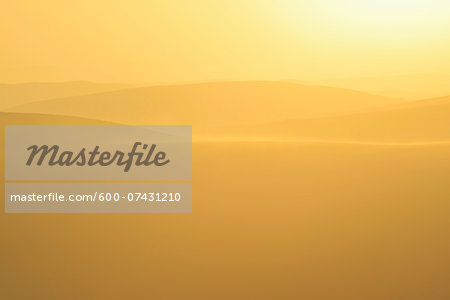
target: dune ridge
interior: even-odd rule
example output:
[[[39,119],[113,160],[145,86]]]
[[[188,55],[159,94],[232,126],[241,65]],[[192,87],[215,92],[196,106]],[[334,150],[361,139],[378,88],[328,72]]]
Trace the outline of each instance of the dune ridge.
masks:
[[[110,92],[41,101],[19,105],[8,109],[9,112],[38,113],[75,116],[112,121],[128,124],[192,124],[200,131],[208,131],[212,128],[246,125],[297,118],[308,118],[340,114],[345,112],[358,111],[379,106],[397,104],[404,101],[349,90],[296,84],[283,82],[219,82],[190,84],[171,86],[157,86],[133,88]]]
[[[100,120],[77,117],[61,115],[56,115],[33,113],[20,113],[0,112],[0,126],[4,127],[8,125],[102,125],[113,124],[113,123]],[[4,131],[2,131],[3,136]]]
[[[450,86],[449,88],[450,76],[447,74],[433,73],[423,73],[419,74],[415,74],[390,76],[366,77],[319,80],[315,81],[315,84],[353,89],[390,97],[397,97],[412,100],[418,100],[427,98],[438,97],[450,94]]]
[[[85,119],[84,123],[112,122],[122,124],[180,124],[193,125],[194,140],[202,141],[290,141],[316,143],[321,142],[338,143],[400,145],[443,144],[450,140],[450,101],[450,96],[408,102],[396,99],[385,98],[349,90],[296,84],[283,82],[219,82],[130,88],[93,94],[41,101],[19,105],[7,111],[26,114],[17,116],[16,120],[37,119],[37,114],[52,115],[55,120],[67,121],[65,116]]]
[[[40,101],[51,99],[97,93],[123,89],[138,86],[137,84],[107,83],[98,83],[86,81],[71,81],[67,82],[35,82],[12,84],[0,84],[0,110],[3,110],[9,107]]]
[[[239,130],[239,134],[243,137],[264,138],[269,139],[274,138],[287,140],[291,139],[302,140],[333,140],[359,142],[394,143],[438,143],[450,140],[450,97],[440,97],[381,109],[326,118],[304,119],[294,119],[270,123]]]

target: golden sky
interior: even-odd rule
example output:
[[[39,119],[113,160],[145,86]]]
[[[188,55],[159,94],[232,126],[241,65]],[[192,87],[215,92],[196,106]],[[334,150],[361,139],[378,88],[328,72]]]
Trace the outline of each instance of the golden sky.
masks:
[[[312,1],[278,0],[233,0],[221,1],[179,0],[157,1],[143,0],[115,1],[107,0],[52,1],[48,0],[32,1],[2,1],[0,8],[0,82],[88,80],[97,81],[162,83],[173,82],[219,80],[279,80],[287,79],[310,80],[345,77],[374,76],[436,72],[449,74],[450,69],[450,1],[445,0],[322,0]]]

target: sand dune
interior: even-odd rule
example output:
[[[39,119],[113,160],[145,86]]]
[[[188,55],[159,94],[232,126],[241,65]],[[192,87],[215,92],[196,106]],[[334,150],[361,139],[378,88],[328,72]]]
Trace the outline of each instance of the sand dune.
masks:
[[[14,107],[9,110],[17,112],[54,114],[78,116],[131,124],[193,124],[195,133],[208,132],[215,128],[253,124],[297,118],[306,118],[333,115],[351,111],[358,111],[374,107],[402,103],[403,101],[342,89],[277,82],[222,82],[169,86],[144,87],[90,95],[35,102]]]
[[[236,136],[240,135],[249,138],[290,139],[313,140],[330,140],[364,142],[399,143],[405,142],[420,143],[450,141],[450,97],[442,97],[392,106],[387,109],[383,109],[328,118],[322,118],[306,120],[293,120],[278,122],[236,131]]]
[[[447,290],[448,282],[444,279],[449,265],[443,258],[449,254],[449,200],[448,177],[450,145],[399,146],[288,142],[217,142],[213,143],[193,143],[193,214],[163,214],[155,215],[137,214],[111,215],[105,214],[3,215],[0,220],[4,245],[0,251],[5,276],[1,278],[5,286],[14,286],[19,279],[27,283],[27,289],[5,289],[3,296],[29,298],[37,294],[46,299],[65,292],[68,282],[77,281],[84,288],[74,290],[69,298],[78,299],[93,295],[100,288],[106,298],[136,297],[145,285],[157,299],[229,299],[233,298],[284,299],[426,299],[432,293],[441,295]],[[10,124],[95,124],[99,121],[71,117],[28,114],[0,113],[1,125]],[[4,181],[4,151],[0,155],[0,181]],[[132,274],[132,279],[125,281],[119,274]],[[4,184],[0,184],[0,194],[4,196]],[[429,281],[426,288],[416,283]],[[69,253],[59,257],[54,253]],[[91,267],[86,274],[86,265]]]
[[[301,140],[344,141],[358,143],[433,143],[450,141],[450,96],[410,102],[381,98],[385,106],[375,106],[375,101],[380,101],[379,97],[345,90],[281,83],[237,82],[235,83],[217,83],[137,88],[77,97],[43,101],[17,106],[14,111],[34,112],[18,119],[28,120],[30,124],[39,119],[35,112],[51,115],[41,119],[67,122],[67,118],[60,119],[57,115],[82,116],[82,119],[73,118],[74,122],[88,123],[98,119],[127,124],[194,124],[194,139],[228,139]],[[318,103],[331,102],[330,107],[323,109]],[[331,93],[340,94],[342,98],[331,97]],[[8,114],[2,114],[3,119],[8,119]],[[236,100],[246,96],[246,101]],[[282,90],[287,98],[281,98]],[[279,97],[279,101],[273,100]],[[349,98],[343,96],[354,96]]]
[[[450,80],[450,76],[445,74],[433,73],[426,73],[420,74],[377,77],[332,79],[326,80],[321,80],[314,82],[317,84],[359,90],[389,97],[397,97],[412,100],[416,100],[434,97],[444,96],[450,94],[450,88],[449,84]]]
[[[0,112],[0,125],[2,128],[6,125],[93,125],[112,124],[111,122],[107,122],[91,119],[76,117],[55,115],[39,114],[35,114],[13,113]]]
[[[43,100],[82,95],[110,91],[133,87],[137,85],[126,84],[104,83],[96,83],[85,81],[73,81],[71,82],[49,83],[34,83],[12,84],[0,84],[0,110],[3,110],[9,107]]]

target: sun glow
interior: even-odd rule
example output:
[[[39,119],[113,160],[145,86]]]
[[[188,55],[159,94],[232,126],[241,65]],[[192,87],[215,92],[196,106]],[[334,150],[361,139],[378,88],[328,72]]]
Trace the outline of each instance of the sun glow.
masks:
[[[333,26],[338,31],[340,26],[347,30],[363,30],[374,33],[379,33],[386,34],[395,33],[399,31],[434,29],[439,26],[448,25],[448,17],[450,13],[450,1],[446,0],[329,0],[315,1],[308,4],[300,0],[281,0],[280,4],[286,18],[298,23],[305,19],[321,24],[323,26]]]
[[[427,26],[448,17],[447,13],[449,6],[448,1],[416,0],[387,0],[365,1],[355,1],[343,1],[340,6],[336,7],[336,12],[350,22],[366,26],[375,26],[381,28],[388,28],[420,27]]]

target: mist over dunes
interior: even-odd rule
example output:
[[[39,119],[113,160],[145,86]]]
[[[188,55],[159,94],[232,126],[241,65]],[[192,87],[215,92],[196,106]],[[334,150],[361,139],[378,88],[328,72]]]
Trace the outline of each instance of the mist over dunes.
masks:
[[[385,105],[401,103],[401,100],[388,98],[349,90],[316,86],[310,86],[279,82],[217,82],[209,83],[192,84],[169,86],[156,86],[128,89],[116,91],[29,103],[12,107],[7,111],[70,115],[99,119],[132,124],[191,124],[199,126],[220,126],[230,124],[236,125],[281,120],[292,118],[306,118],[331,115]]]
[[[79,93],[96,90],[118,88],[118,90],[25,103],[11,107],[6,111],[23,113],[10,118],[30,122],[40,119],[34,114],[44,114],[51,117],[43,117],[42,120],[59,120],[65,124],[70,118],[73,122],[90,123],[92,119],[95,124],[103,121],[124,124],[193,124],[194,138],[206,139],[269,140],[308,140],[387,143],[430,143],[450,141],[450,97],[444,97],[414,101],[407,101],[343,89],[284,82],[220,82],[127,88],[123,85],[98,85],[87,83],[65,83],[55,84],[61,88],[54,93]],[[38,84],[31,84],[34,88],[42,91],[51,90],[53,84],[44,84],[42,88],[37,88]],[[23,97],[33,89],[24,89]]]
[[[35,82],[16,84],[0,84],[0,111],[9,107],[37,101],[66,97],[96,93],[117,90],[137,86],[137,84],[104,83],[95,83],[87,81],[72,81],[68,82]]]
[[[285,139],[347,141],[358,142],[403,143],[424,143],[445,142],[450,141],[450,97],[439,98],[419,101],[387,107],[383,109],[375,109],[370,111],[325,118],[290,120],[248,128],[248,131],[240,129],[239,133],[249,138]]]
[[[26,103],[9,108],[7,111],[25,113],[23,120],[36,118],[32,114],[58,115],[125,124],[192,124],[195,138],[206,139],[219,139],[309,140],[386,143],[429,143],[450,141],[450,101],[450,97],[444,97],[414,101],[408,101],[380,96],[344,89],[284,82],[221,82],[128,88],[111,91]],[[82,84],[78,90],[73,83],[69,83],[69,87],[62,88],[65,92],[82,93],[89,85],[89,90],[105,88],[120,88],[120,86]],[[43,86],[50,88],[51,83]]]
[[[97,120],[78,117],[55,115],[44,114],[34,113],[16,113],[0,112],[0,126],[13,125],[106,125],[114,123]]]
[[[29,215],[25,217],[4,215],[1,219],[5,246],[0,251],[4,272],[2,280],[5,287],[12,286],[20,279],[27,282],[27,289],[4,288],[4,296],[30,298],[37,294],[49,299],[66,292],[68,277],[82,285],[84,289],[74,289],[71,295],[73,299],[85,298],[102,289],[102,297],[121,298],[140,295],[139,286],[149,287],[153,296],[162,299],[249,299],[303,298],[308,299],[428,299],[430,294],[446,294],[448,284],[444,276],[449,264],[442,260],[449,252],[449,204],[448,177],[450,144],[431,145],[435,141],[450,141],[450,97],[408,102],[339,89],[275,83],[218,83],[196,85],[138,88],[37,102],[19,106],[14,110],[27,112],[0,112],[0,125],[27,124],[106,124],[100,119],[132,124],[194,124],[194,135],[205,134],[215,139],[230,135],[245,141],[193,141],[193,214],[130,215],[80,214]],[[402,143],[425,139],[431,144],[415,145],[381,145],[387,141]],[[4,154],[1,150],[0,179],[4,181]],[[125,284],[120,274],[133,274],[132,283]],[[70,254],[70,261],[66,255],[55,256],[55,250]],[[223,133],[213,129],[210,124],[223,128]],[[258,136],[272,141],[254,141]],[[320,143],[300,139],[322,139]],[[363,282],[363,287],[355,289],[355,283]],[[425,288],[416,282],[429,281]],[[131,260],[122,258],[132,251]],[[0,188],[0,194],[5,195],[4,184]],[[217,291],[226,281],[226,289]],[[19,264],[22,272],[14,273]],[[3,148],[3,130],[0,134]]]
[[[402,98],[410,100],[418,100],[427,98],[440,97],[450,95],[450,75],[435,73],[425,73],[421,74],[417,74],[390,76],[345,78],[314,81],[316,84],[358,90],[385,96],[387,97]]]

